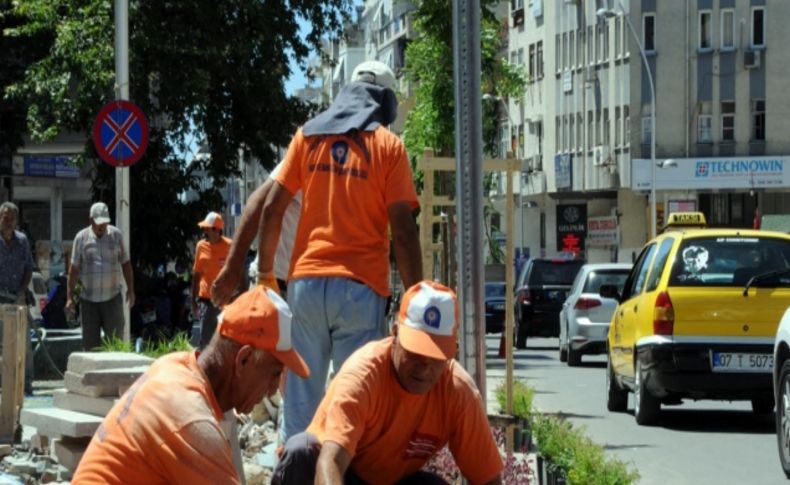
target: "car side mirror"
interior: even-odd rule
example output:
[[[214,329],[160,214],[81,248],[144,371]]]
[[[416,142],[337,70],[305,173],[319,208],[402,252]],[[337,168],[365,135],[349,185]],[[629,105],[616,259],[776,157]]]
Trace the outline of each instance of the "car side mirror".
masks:
[[[621,297],[618,291],[618,287],[615,285],[602,285],[599,291],[599,295],[604,298],[608,298],[613,299],[619,302]]]

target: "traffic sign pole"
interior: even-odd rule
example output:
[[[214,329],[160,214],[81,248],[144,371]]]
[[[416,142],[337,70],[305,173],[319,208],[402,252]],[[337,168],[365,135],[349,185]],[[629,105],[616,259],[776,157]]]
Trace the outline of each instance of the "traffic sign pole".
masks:
[[[115,0],[115,40],[116,100],[129,100],[128,39],[128,0]],[[116,223],[123,234],[123,244],[131,258],[130,235],[130,183],[128,166],[121,166],[115,168],[116,182]],[[128,303],[124,305],[124,327],[123,338],[125,342],[130,342],[130,313]]]

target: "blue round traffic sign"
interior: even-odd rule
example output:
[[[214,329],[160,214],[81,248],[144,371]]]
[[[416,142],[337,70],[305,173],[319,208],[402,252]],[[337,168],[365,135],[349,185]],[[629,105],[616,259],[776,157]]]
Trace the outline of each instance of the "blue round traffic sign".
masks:
[[[93,140],[97,153],[102,160],[115,167],[128,167],[139,161],[147,148],[149,136],[149,129],[147,121],[142,111],[137,105],[125,100],[117,100],[108,103],[102,107],[94,122],[93,129]]]

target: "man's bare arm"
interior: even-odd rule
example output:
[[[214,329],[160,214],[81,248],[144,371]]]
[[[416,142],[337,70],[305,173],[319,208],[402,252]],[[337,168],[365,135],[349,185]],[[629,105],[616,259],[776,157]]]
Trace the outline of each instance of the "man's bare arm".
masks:
[[[259,251],[258,252],[258,272],[259,276],[263,276],[273,271],[274,258],[280,234],[282,224],[283,216],[293,196],[289,191],[278,182],[274,181],[272,186],[267,195],[261,214],[260,222],[258,228]]]
[[[75,305],[74,300],[74,291],[79,277],[80,271],[79,267],[75,264],[72,263],[69,268],[67,282],[67,294],[66,309],[70,311],[70,312],[74,310]]]
[[[388,206],[388,212],[392,234],[394,251],[399,272],[405,289],[409,288],[423,279],[422,268],[421,248],[416,224],[413,217],[410,202],[398,202]]]
[[[316,466],[315,485],[342,485],[344,482],[344,476],[351,462],[352,457],[343,447],[336,443],[331,441],[326,441],[323,445]]]
[[[269,178],[258,187],[249,197],[232,240],[231,246],[225,264],[215,280],[211,289],[212,303],[219,308],[228,303],[241,282],[244,271],[243,263],[254,239],[258,232],[258,228],[264,203],[270,190],[274,183],[273,179]]]

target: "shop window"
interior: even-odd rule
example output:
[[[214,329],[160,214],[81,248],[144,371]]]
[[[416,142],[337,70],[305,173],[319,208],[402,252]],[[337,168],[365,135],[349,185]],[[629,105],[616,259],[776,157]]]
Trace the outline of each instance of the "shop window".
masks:
[[[712,134],[712,116],[708,114],[699,114],[698,117],[698,143],[712,143],[713,139]]]
[[[655,53],[655,14],[653,13],[643,15],[643,47],[646,52],[651,53]]]

